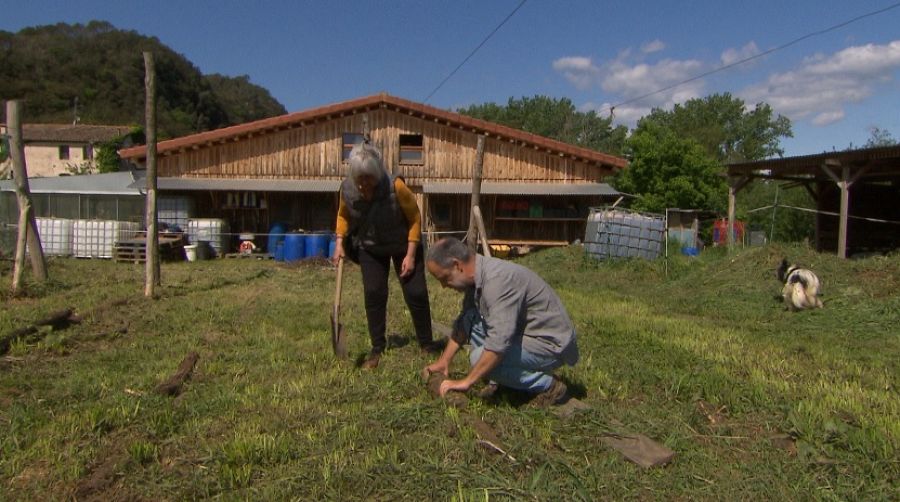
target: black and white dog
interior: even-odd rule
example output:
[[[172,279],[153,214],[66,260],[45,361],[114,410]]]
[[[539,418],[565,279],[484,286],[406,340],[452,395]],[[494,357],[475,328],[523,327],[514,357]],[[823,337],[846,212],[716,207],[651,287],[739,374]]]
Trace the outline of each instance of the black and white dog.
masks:
[[[822,308],[823,304],[818,297],[820,285],[820,281],[816,274],[808,269],[789,264],[784,258],[777,270],[777,277],[783,284],[782,294],[783,300],[788,309],[792,311],[815,308]]]

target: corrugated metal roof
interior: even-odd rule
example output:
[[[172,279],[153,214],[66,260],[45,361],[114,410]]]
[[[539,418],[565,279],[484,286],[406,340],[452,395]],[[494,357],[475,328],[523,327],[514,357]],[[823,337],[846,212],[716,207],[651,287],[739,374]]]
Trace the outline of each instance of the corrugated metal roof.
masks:
[[[307,125],[323,117],[336,116],[346,113],[358,113],[369,109],[388,108],[438,121],[479,134],[486,134],[538,148],[542,148],[561,155],[570,155],[583,161],[598,163],[612,170],[625,168],[628,163],[627,159],[586,148],[576,146],[513,128],[482,120],[382,93],[293,113],[158,142],[156,151],[161,155],[198,146],[207,146],[248,135]],[[124,149],[119,152],[123,158],[135,160],[144,159],[148,153],[144,145]]]
[[[129,170],[121,172],[87,175],[49,177],[29,178],[28,183],[30,193],[90,194],[99,195],[140,195],[140,191],[129,186],[137,179]],[[0,191],[15,191],[15,180],[5,180],[0,182]]]
[[[541,183],[507,182],[483,182],[481,188],[481,194],[502,195],[593,195],[616,196],[621,194],[606,183],[575,184]],[[423,192],[437,194],[470,194],[472,187],[471,182],[435,182],[423,184]]]
[[[157,186],[158,190],[187,191],[212,190],[217,191],[258,191],[281,192],[337,192],[342,180],[306,180],[284,179],[244,179],[222,178],[188,178],[162,177],[157,179]],[[130,186],[142,189],[146,187],[146,180],[143,175]]]

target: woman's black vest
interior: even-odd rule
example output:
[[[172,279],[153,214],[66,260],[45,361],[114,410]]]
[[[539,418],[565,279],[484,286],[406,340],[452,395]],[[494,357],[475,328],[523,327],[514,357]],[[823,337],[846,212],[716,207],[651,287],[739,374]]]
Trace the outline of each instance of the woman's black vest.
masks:
[[[348,238],[357,240],[360,247],[370,253],[381,256],[405,254],[408,242],[409,223],[397,199],[395,188],[395,177],[384,175],[379,183],[371,201],[364,201],[350,176],[341,183],[341,195],[350,215]]]

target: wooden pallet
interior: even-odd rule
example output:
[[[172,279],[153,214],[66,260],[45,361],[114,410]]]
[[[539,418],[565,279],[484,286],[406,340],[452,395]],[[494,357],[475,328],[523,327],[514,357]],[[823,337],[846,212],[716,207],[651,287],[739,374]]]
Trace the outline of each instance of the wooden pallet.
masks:
[[[116,242],[114,248],[113,257],[116,262],[142,263],[146,262],[146,239],[142,237]],[[183,239],[180,237],[174,238],[159,236],[159,250],[160,258],[166,260],[185,260],[183,245]]]

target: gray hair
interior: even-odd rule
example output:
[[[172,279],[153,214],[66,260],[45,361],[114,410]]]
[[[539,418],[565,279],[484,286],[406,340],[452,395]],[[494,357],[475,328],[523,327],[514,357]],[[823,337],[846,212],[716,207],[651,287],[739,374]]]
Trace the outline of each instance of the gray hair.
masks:
[[[468,263],[473,256],[467,245],[454,237],[448,237],[438,241],[434,245],[430,246],[427,255],[427,261],[433,262],[442,269],[449,269],[453,264],[455,259],[463,263]]]
[[[378,148],[368,143],[364,142],[355,145],[350,152],[348,160],[349,166],[349,176],[354,182],[358,182],[359,178],[363,176],[369,176],[375,179],[376,182],[380,182],[386,173],[381,153]]]

